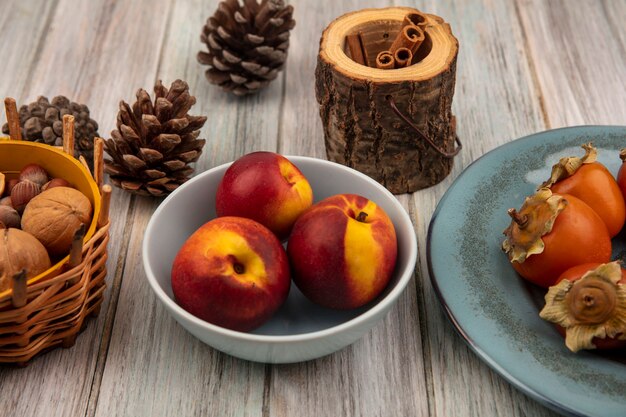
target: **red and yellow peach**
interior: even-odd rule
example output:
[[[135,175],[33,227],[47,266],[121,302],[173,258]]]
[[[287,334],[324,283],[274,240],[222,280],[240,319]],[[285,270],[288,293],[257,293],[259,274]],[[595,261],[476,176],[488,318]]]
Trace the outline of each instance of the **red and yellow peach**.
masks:
[[[296,166],[283,156],[272,152],[252,152],[235,161],[228,169],[218,187],[216,195],[216,211],[218,216],[236,216],[249,218],[262,224],[271,230],[281,239],[287,238],[295,221],[306,209],[312,205],[313,195],[311,187],[308,181]]]
[[[221,217],[212,220],[202,226],[187,240],[179,251],[174,261],[171,274],[171,282],[175,298],[181,307],[190,313],[208,322],[227,328],[240,331],[252,330],[267,321],[286,299],[290,288],[290,277],[289,266],[286,254],[280,242],[273,233],[259,223],[249,219],[233,217]]]
[[[375,299],[386,288],[394,269],[397,253],[396,235],[392,222],[383,210],[372,201],[354,194],[342,194],[330,197],[314,205],[297,220],[294,226],[288,243],[287,250],[291,265],[294,282],[304,295],[314,302],[323,306],[338,309],[347,309],[359,307]]]

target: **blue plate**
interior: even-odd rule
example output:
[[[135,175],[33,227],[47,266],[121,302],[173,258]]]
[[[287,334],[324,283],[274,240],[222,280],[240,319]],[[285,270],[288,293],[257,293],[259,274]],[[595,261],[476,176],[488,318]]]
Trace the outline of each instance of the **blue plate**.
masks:
[[[626,417],[626,352],[608,354],[594,351],[571,353],[553,326],[540,318],[537,313],[543,305],[543,291],[527,283],[517,275],[500,249],[503,238],[502,232],[510,221],[506,212],[509,207],[519,208],[525,196],[532,194],[538,184],[549,177],[551,167],[561,156],[582,155],[580,144],[591,141],[598,147],[600,160],[616,175],[621,163],[617,151],[626,146],[626,127],[610,126],[583,126],[548,131],[522,138],[504,145],[486,154],[472,164],[457,178],[440,202],[431,221],[428,234],[428,264],[432,282],[446,312],[456,329],[480,358],[515,386],[547,406],[569,415]],[[625,232],[613,239],[614,258],[625,257]]]

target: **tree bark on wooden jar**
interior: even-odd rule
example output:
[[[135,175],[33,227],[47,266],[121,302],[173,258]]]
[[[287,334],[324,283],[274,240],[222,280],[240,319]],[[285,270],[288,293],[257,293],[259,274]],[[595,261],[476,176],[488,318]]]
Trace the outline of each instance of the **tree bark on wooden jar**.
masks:
[[[324,129],[326,151],[329,159],[357,169],[378,181],[395,194],[411,192],[434,185],[444,179],[451,172],[453,157],[460,148],[455,149],[456,131],[455,121],[451,108],[455,85],[456,63],[458,43],[449,26],[439,16],[424,14],[412,8],[393,7],[382,9],[366,9],[346,14],[331,22],[322,35],[316,71],[316,94]],[[374,63],[378,53],[388,49],[403,25],[404,18],[410,13],[420,13],[428,20],[424,26],[425,39],[414,55],[410,66],[394,69],[378,69]],[[359,64],[350,58],[345,38],[356,34],[360,35],[368,66]]]

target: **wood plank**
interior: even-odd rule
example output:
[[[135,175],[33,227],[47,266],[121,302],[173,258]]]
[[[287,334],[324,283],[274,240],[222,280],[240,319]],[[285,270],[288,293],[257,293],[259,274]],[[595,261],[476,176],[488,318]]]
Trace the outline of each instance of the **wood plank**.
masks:
[[[552,127],[585,124],[626,124],[626,34],[624,28],[626,9],[625,2],[584,0],[577,2],[575,6],[564,0],[550,1],[523,0],[519,4],[519,11],[524,27],[539,83],[544,96],[546,110]]]
[[[283,75],[285,79],[284,88],[284,100],[280,123],[280,129],[279,152],[286,155],[304,155],[326,159],[322,128],[319,116],[319,108],[315,96],[314,74],[317,61],[319,39],[324,28],[335,18],[342,14],[360,7],[372,7],[381,2],[369,1],[361,2],[363,6],[357,6],[355,1],[351,0],[333,2],[329,4],[311,4],[311,2],[290,2],[294,7],[294,17],[296,21],[296,27],[291,34],[286,70]],[[384,7],[387,0],[378,7]]]
[[[0,91],[3,97],[8,96],[15,98],[18,103],[23,99],[25,89],[29,89],[29,79],[38,62],[37,58],[46,42],[47,33],[50,28],[58,1],[51,1],[43,2],[35,0],[5,0],[2,4],[2,13],[0,13],[0,25],[3,34],[1,38],[14,40],[0,42],[0,55],[2,59],[2,75],[0,79]],[[6,117],[3,108],[0,112],[0,126],[6,122]]]
[[[245,416],[261,415],[264,397],[265,366],[233,358],[212,349],[196,339],[179,326],[155,297],[147,282],[141,261],[142,238],[149,219],[159,202],[139,198],[132,222],[133,226],[115,323],[95,415],[122,415],[145,416],[192,415]],[[202,1],[176,2],[170,12],[171,16],[157,74],[167,83],[178,77],[185,79],[198,100],[191,113],[207,115],[208,119],[200,135],[208,140],[196,169],[201,172],[214,166],[237,158],[254,150],[276,150],[282,83],[281,76],[265,90],[256,96],[239,98],[226,93],[205,81],[204,68],[196,62],[195,55],[202,46],[199,36],[206,17],[214,11],[204,6]]]
[[[272,367],[267,416],[289,416],[297,409],[300,416],[381,415],[428,415],[428,396],[424,376],[423,355],[414,279],[385,319],[356,343],[337,353],[310,362]],[[285,85],[285,97],[279,148],[282,153],[326,158],[323,135],[314,89],[314,73],[317,60],[318,40],[327,23],[344,13],[366,7],[384,7],[389,2],[373,1],[345,1],[341,2],[293,2],[298,23],[291,38]],[[399,196],[403,205],[408,211],[410,200],[408,196]]]
[[[141,11],[152,7],[151,1],[135,2],[130,5],[117,4],[111,0],[84,2],[61,0],[54,14],[50,28],[37,55],[37,61],[29,75],[29,82],[24,85],[23,101],[35,100],[38,95],[53,96],[61,93],[89,105],[93,116],[100,124],[100,133],[105,137],[114,125],[118,100],[133,93],[137,86],[153,82],[158,55],[150,56],[150,51],[158,50],[165,27],[165,16],[159,13],[157,18]],[[107,282],[108,286],[100,316],[81,334],[73,348],[57,350],[37,359],[25,369],[0,369],[0,386],[4,398],[12,398],[11,406],[2,410],[10,414],[27,416],[82,415],[86,412],[94,375],[106,350],[107,338],[102,346],[101,337],[107,334],[106,322],[110,320],[109,306],[114,307],[117,295],[115,284],[122,271],[118,262],[124,259],[125,247],[128,237],[124,230],[127,224],[125,220],[130,200],[128,194],[116,189],[113,195],[111,209],[112,225],[110,231],[112,238],[109,244],[109,253]],[[35,13],[37,7],[31,7],[35,19],[42,18]],[[115,62],[120,66],[112,69],[110,63]],[[153,36],[145,37],[145,31],[149,31]],[[141,54],[145,59],[135,59]],[[5,45],[12,42],[1,42]]]
[[[445,316],[433,289],[428,275],[425,250],[428,225],[437,203],[454,179],[471,162],[487,151],[514,138],[544,129],[539,99],[523,47],[523,33],[512,4],[507,2],[475,1],[455,2],[415,2],[418,8],[441,16],[451,24],[454,33],[460,41],[456,91],[453,108],[457,118],[458,133],[464,146],[449,177],[440,184],[413,194],[420,259],[417,288],[420,319],[427,324],[422,330],[422,336],[426,341],[425,347],[427,372],[427,383],[432,391],[429,406],[429,415],[448,416],[478,415],[483,416],[552,416],[552,412],[514,388],[477,358],[456,333]]]
[[[604,0],[599,3],[605,16],[608,28],[610,33],[608,39],[612,39],[611,46],[611,50],[613,50],[617,53],[620,53],[620,48],[622,56],[626,55],[626,32],[623,27],[624,17],[626,14],[626,3],[622,1]],[[619,42],[619,45],[614,45],[612,41]]]

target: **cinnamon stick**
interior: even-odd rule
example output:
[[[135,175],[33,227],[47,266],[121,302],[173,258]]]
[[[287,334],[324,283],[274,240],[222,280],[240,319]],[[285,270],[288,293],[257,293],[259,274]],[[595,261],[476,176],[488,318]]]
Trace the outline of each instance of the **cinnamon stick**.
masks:
[[[370,61],[370,57],[368,52],[368,48],[366,48],[366,41],[365,43],[363,32],[359,31],[358,35],[362,49],[362,51],[365,63],[364,66],[369,66]]]
[[[394,53],[400,48],[406,48],[410,49],[411,53],[414,54],[425,39],[424,33],[422,29],[414,25],[408,25],[403,27],[396,37],[390,48],[390,52]]]
[[[412,53],[410,49],[405,47],[403,47],[396,50],[393,55],[395,62],[395,68],[402,68],[411,65],[412,57],[413,57]]]
[[[364,48],[360,34],[353,34],[346,36],[346,39],[351,58],[359,64],[367,66],[367,62],[365,56]]]
[[[393,54],[389,51],[382,51],[377,55],[376,60],[376,64],[377,68],[382,69],[393,69],[395,66],[395,59]]]
[[[22,140],[21,130],[18,113],[17,109],[16,102],[13,98],[7,97],[4,102],[9,131],[10,138],[13,140]]]
[[[75,139],[74,130],[74,116],[67,114],[63,116],[63,151],[69,155],[73,157],[74,155],[74,137]]]
[[[412,13],[408,13],[405,17],[403,21],[403,26],[412,25],[419,27],[423,32],[429,24],[426,15],[421,12],[417,11]]]

